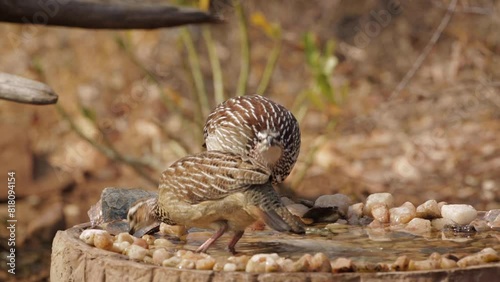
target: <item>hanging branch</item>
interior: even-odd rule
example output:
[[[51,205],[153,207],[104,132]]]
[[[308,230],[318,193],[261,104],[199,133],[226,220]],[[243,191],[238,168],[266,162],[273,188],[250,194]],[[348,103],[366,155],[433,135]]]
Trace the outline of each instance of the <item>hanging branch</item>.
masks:
[[[18,1],[4,0],[0,0],[0,22],[6,22],[28,24],[50,25],[96,29],[149,29],[178,26],[189,24],[212,23],[220,22],[220,19],[215,16],[196,9],[172,6],[170,5],[152,5],[136,4],[132,5],[118,2],[108,3],[102,3],[82,1],[51,1],[29,0]]]

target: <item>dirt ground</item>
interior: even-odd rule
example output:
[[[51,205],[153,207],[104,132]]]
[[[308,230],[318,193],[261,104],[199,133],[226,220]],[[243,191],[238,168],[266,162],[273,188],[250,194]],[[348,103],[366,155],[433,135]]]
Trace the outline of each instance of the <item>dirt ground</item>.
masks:
[[[275,43],[268,29],[279,27],[282,37],[281,53],[265,94],[291,109],[300,121],[302,134],[301,156],[281,191],[303,198],[313,199],[322,194],[345,193],[358,203],[374,192],[392,192],[398,205],[408,201],[417,205],[429,199],[473,205],[478,210],[500,209],[500,91],[500,1],[458,1],[450,21],[438,32],[451,1],[347,1],[245,1],[250,47],[250,71],[246,93],[256,93]],[[7,219],[7,194],[2,187],[0,198],[1,280],[47,281],[49,272],[51,241],[55,232],[88,221],[87,210],[97,201],[104,187],[139,187],[155,189],[154,183],[163,169],[183,155],[201,151],[203,116],[198,109],[196,91],[189,67],[189,55],[181,39],[183,31],[179,28],[148,31],[99,31],[78,29],[0,24],[0,71],[41,81],[51,86],[59,96],[58,104],[91,143],[84,140],[55,106],[30,106],[0,100],[0,171],[5,184],[8,172],[16,171],[17,262],[15,278],[5,272],[8,232],[4,225]],[[216,53],[220,60],[226,98],[236,93],[241,63],[241,31],[235,11],[228,1],[220,1],[218,8],[227,22],[210,27]],[[337,63],[328,79],[337,94],[346,89],[346,96],[334,103],[315,103],[317,80],[306,62],[303,38],[308,31],[313,35],[321,51],[329,39],[335,42],[334,58]],[[215,106],[212,73],[203,29],[194,26],[189,28],[199,59],[202,76],[211,108]],[[419,58],[425,60],[399,91],[398,87]],[[152,181],[138,174],[138,166]],[[169,104],[162,101],[162,94],[170,98]],[[429,44],[434,35],[438,41]]]

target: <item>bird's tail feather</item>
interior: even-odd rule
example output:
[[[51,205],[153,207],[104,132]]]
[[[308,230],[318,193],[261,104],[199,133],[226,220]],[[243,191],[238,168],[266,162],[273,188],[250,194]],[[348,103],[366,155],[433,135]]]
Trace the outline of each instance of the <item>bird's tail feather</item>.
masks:
[[[256,210],[257,216],[261,218],[268,226],[277,231],[282,232],[291,232],[304,235],[305,231],[303,224],[296,219],[295,218],[282,203],[278,195],[271,185],[270,183],[262,185],[255,185],[247,191],[250,197],[250,204],[258,208]]]

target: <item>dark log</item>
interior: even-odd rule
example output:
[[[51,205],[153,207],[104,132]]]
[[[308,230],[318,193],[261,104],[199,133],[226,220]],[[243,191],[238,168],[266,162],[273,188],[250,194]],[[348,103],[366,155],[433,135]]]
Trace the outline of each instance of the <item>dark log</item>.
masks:
[[[49,25],[75,27],[94,29],[149,29],[178,26],[188,24],[213,23],[220,21],[217,17],[196,9],[167,5],[133,4],[121,3],[117,1],[110,3],[105,3],[65,0],[0,0],[0,22],[6,22],[28,24]]]
[[[16,102],[39,105],[54,104],[57,102],[58,97],[50,87],[40,82],[9,74],[4,73],[0,73],[0,99],[4,99]]]

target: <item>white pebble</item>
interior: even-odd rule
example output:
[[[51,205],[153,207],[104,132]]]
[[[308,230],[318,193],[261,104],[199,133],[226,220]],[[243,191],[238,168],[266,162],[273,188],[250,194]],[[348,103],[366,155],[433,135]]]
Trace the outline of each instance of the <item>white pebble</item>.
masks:
[[[176,256],[172,256],[171,258],[166,259],[162,262],[162,266],[171,267],[177,267],[177,266],[181,261],[182,259],[180,257]]]
[[[139,260],[143,260],[145,256],[146,256],[148,252],[147,249],[144,248],[138,245],[131,244],[125,251],[125,253],[130,259]]]
[[[429,220],[417,218],[414,218],[406,225],[405,229],[413,233],[423,233],[430,232],[431,230],[431,221]]]
[[[416,216],[420,218],[428,219],[432,219],[441,217],[441,213],[438,204],[435,200],[429,200],[424,203],[418,206],[416,210]]]
[[[237,270],[236,265],[237,264],[231,263],[226,263],[225,265],[224,263],[224,267],[223,270],[225,271],[229,271],[233,272]]]
[[[370,216],[371,214],[372,207],[377,204],[385,204],[388,208],[392,208],[394,205],[394,199],[391,193],[375,193],[370,195],[369,195],[367,199],[363,210],[364,214]]]
[[[107,231],[98,229],[86,229],[80,234],[79,238],[85,242],[86,244],[94,246],[94,239],[96,234],[108,234]]]
[[[389,209],[387,205],[383,203],[376,203],[378,204],[374,204],[371,209],[371,214],[375,220],[376,220],[381,223],[388,223],[390,218],[389,215]]]
[[[212,270],[216,262],[215,259],[210,256],[208,256],[208,257],[197,260],[195,264],[195,268],[198,270]]]
[[[455,204],[451,205],[443,205],[441,209],[442,218],[446,218],[451,220],[457,224],[463,225],[468,224],[474,220],[477,216],[477,212],[472,206],[463,204]]]
[[[363,212],[364,204],[362,203],[357,203],[350,206],[349,205],[347,217],[350,218],[355,216],[358,217],[358,218],[363,216]]]
[[[277,262],[279,258],[279,256],[275,253],[271,253],[273,254],[257,254],[251,257],[246,266],[245,272],[274,272],[279,271],[280,268]]]
[[[125,232],[118,234],[116,237],[116,242],[122,242],[126,241],[130,243],[131,245],[134,241],[134,237],[128,233],[126,232]]]
[[[163,261],[167,259],[172,257],[173,255],[163,248],[159,248],[161,249],[157,249],[153,252],[153,256],[152,256],[154,264],[161,265]]]
[[[477,253],[467,256],[459,260],[457,263],[459,267],[464,267],[486,263],[493,262],[499,262],[500,258],[498,254],[494,249],[490,248],[486,248]]]
[[[444,218],[436,218],[431,221],[432,228],[439,231],[443,230],[446,225],[451,225],[455,223],[452,220]]]

